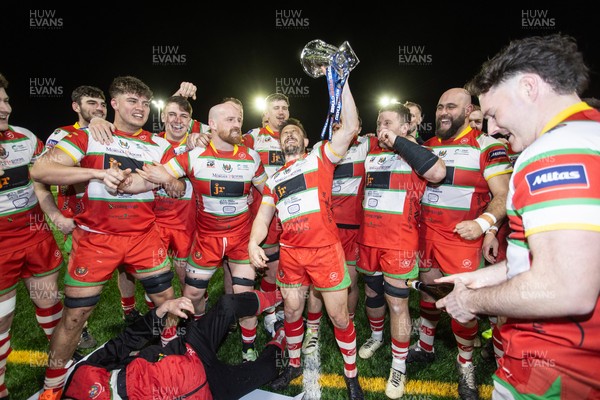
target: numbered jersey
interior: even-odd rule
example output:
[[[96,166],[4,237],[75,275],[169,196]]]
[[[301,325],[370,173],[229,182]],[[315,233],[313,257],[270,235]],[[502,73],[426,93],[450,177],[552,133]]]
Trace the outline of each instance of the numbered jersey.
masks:
[[[426,181],[415,173],[411,167],[403,158],[391,151],[375,146],[367,155],[364,163],[365,167],[365,182],[363,206],[363,219],[360,230],[358,242],[371,247],[400,250],[416,250],[418,246],[418,221],[420,210],[420,200],[425,190]]]
[[[527,238],[540,232],[582,230],[600,232],[600,113],[583,103],[579,103],[560,113],[567,118],[545,133],[522,152],[516,162],[515,171],[510,181],[507,203],[507,211],[512,232],[509,238],[507,258],[508,277],[512,278],[530,269],[532,257]],[[498,376],[518,389],[527,388],[528,392],[571,399],[596,398],[600,392],[600,371],[597,366],[600,358],[600,298],[593,311],[586,315],[559,318],[527,320],[509,318],[501,330],[505,354],[499,362]],[[542,286],[537,287],[534,282],[528,287],[524,285],[523,294],[532,299],[547,300],[547,289]],[[581,243],[582,247],[600,245],[597,243]],[[562,267],[567,269],[577,267],[566,262]],[[535,374],[531,372],[544,367],[544,372]],[[597,265],[598,260],[588,260]]]
[[[195,231],[196,225],[196,205],[191,183],[187,177],[183,178],[186,187],[185,194],[179,198],[170,197],[162,187],[156,191],[156,203],[154,211],[156,216],[156,224],[172,229],[183,230],[191,234]],[[186,145],[188,136],[186,135],[182,141],[176,142],[166,139],[166,132],[161,132],[158,136],[168,141],[172,147],[174,155],[180,155],[187,151]]]
[[[425,239],[456,243],[461,242],[463,246],[480,247],[483,237],[478,240],[464,240],[452,231],[459,222],[466,220],[474,220],[484,211],[491,199],[490,190],[487,181],[495,176],[512,173],[512,167],[508,157],[506,148],[501,142],[467,126],[457,137],[446,140],[441,140],[436,137],[429,139],[424,145],[430,147],[433,152],[446,163],[446,179],[439,185],[428,185],[422,198],[422,234]]]
[[[305,154],[299,159],[286,164],[268,180],[264,190],[263,203],[275,206],[283,228],[280,239],[280,245],[298,247],[322,247],[331,245],[339,241],[337,229],[333,216],[331,194],[335,164],[330,160],[327,142],[319,142],[323,145],[315,146],[309,154]]]
[[[158,162],[163,163],[173,156],[173,151],[168,141],[143,130],[130,134],[116,130],[113,134],[114,138],[113,143],[107,144],[102,144],[96,141],[84,130],[80,130],[69,135],[59,142],[55,147],[65,152],[76,162],[85,168],[108,169],[115,161],[121,170],[129,168],[134,171],[143,167],[144,163]],[[83,208],[82,213],[75,216],[76,223],[83,229],[94,232],[110,234],[129,235],[135,235],[148,231],[155,222],[154,206],[155,196],[153,190],[137,194],[119,194],[114,196],[107,191],[103,181],[96,179],[91,179],[82,200]]]
[[[32,245],[46,239],[51,234],[39,205],[33,189],[33,183],[29,175],[29,167],[43,151],[44,147],[42,142],[30,131],[24,128],[9,126],[8,130],[0,133],[0,169],[3,173],[0,177],[0,239],[2,243],[2,250],[13,251]]]
[[[223,151],[215,149],[212,143],[207,147],[198,147],[187,153],[176,156],[166,165],[179,177],[187,176],[190,180],[199,202],[199,209],[197,215],[197,226],[199,234],[211,236],[240,235],[250,233],[250,215],[248,211],[248,194],[252,184],[258,185],[265,182],[267,178],[258,153],[245,146],[235,146],[234,151]]]

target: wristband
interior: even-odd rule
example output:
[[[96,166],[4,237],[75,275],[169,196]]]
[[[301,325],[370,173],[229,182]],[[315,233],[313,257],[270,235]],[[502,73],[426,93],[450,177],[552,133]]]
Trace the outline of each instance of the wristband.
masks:
[[[490,222],[490,225],[494,225],[497,221],[496,217],[491,213],[487,212],[486,212],[481,215],[480,214],[480,218],[483,218]],[[490,221],[491,219],[491,223]]]
[[[486,234],[490,233],[494,235],[495,236],[497,234],[498,230],[499,230],[497,226],[493,225],[487,230]]]
[[[474,220],[480,227],[482,230],[482,232],[486,232],[492,225],[485,219],[481,217],[478,217],[478,218]]]

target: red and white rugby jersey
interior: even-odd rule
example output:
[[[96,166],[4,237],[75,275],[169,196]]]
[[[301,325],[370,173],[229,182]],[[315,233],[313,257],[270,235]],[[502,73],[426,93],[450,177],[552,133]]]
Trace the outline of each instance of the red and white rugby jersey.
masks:
[[[506,147],[499,141],[486,135],[480,131],[468,127],[457,136],[443,141],[434,136],[423,144],[428,147],[440,158],[446,163],[446,179],[439,185],[428,185],[422,198],[421,233],[425,239],[457,243],[471,247],[480,247],[483,237],[478,240],[465,240],[453,231],[457,223],[466,220],[474,220],[484,211],[491,199],[491,195],[487,181],[495,176],[512,172],[512,166],[508,157]]]
[[[357,226],[361,224],[362,218],[362,206],[365,170],[364,164],[368,151],[378,146],[376,137],[360,136],[352,143],[344,157],[338,162],[335,168],[333,181],[332,192],[334,219],[337,224],[352,225]]]
[[[325,247],[339,242],[338,230],[333,217],[331,192],[335,165],[330,159],[339,160],[332,153],[327,142],[319,142],[323,145],[315,146],[311,152],[294,161],[287,163],[267,181],[265,188],[262,202],[276,207],[283,230],[279,241],[282,246],[303,247]]]
[[[528,237],[538,233],[561,230],[584,230],[600,232],[600,113],[582,102],[568,108],[556,116],[545,128],[542,135],[518,156],[510,182],[507,204],[507,211],[512,232],[508,240],[507,261],[508,277],[511,278],[530,269],[532,257],[528,244]],[[502,327],[501,331],[505,354],[496,373],[499,378],[509,383],[520,391],[537,394],[553,394],[561,398],[596,398],[600,392],[600,371],[597,366],[600,355],[600,298],[596,303],[595,310],[589,315],[560,318],[527,320],[510,318]],[[530,373],[532,368],[538,365],[547,366],[550,361],[550,366],[544,375]],[[530,296],[544,296],[544,289],[532,287],[526,294]],[[597,246],[599,243],[582,243],[581,246]],[[574,267],[567,264],[564,268]]]
[[[269,126],[262,128],[256,128],[243,135],[243,144],[258,152],[268,177],[270,177],[285,164],[285,160],[281,148],[279,140],[280,136],[279,132],[275,132]]]
[[[156,191],[156,202],[154,210],[157,224],[172,229],[183,230],[192,234],[195,232],[196,224],[196,203],[193,194],[193,188],[189,179],[185,176],[184,180],[186,187],[185,194],[179,198],[170,197],[162,187]],[[176,142],[168,140],[165,132],[160,132],[158,136],[168,141],[172,148],[175,155],[184,154],[187,150],[186,146],[188,137],[187,133],[180,142]]]
[[[367,155],[365,162],[365,182],[363,206],[363,218],[358,239],[359,243],[373,247],[400,250],[417,250],[419,237],[418,226],[418,220],[421,207],[420,202],[427,183],[425,179],[417,175],[409,164],[400,156],[390,150],[385,150],[376,145]]]
[[[83,184],[81,193],[77,191],[75,185],[57,185],[57,207],[66,218],[73,218],[74,215],[82,211],[82,207],[80,202],[85,192]],[[49,150],[51,149],[66,136],[80,129],[80,125],[77,121],[75,124],[57,128],[46,140],[46,149]]]
[[[46,239],[51,234],[43,213],[39,206],[38,201],[33,189],[33,183],[29,174],[29,167],[44,150],[44,144],[30,131],[22,127],[10,126],[8,130],[0,132],[0,169],[4,172],[0,177],[0,238],[3,250],[14,251],[31,245]]]
[[[130,168],[134,171],[142,168],[144,163],[166,162],[173,154],[170,144],[164,139],[156,136],[149,132],[141,129],[134,134],[130,134],[117,130],[113,133],[114,139],[113,143],[107,144],[102,144],[96,141],[84,130],[77,131],[67,136],[55,146],[69,155],[73,160],[84,168],[105,169],[109,168],[112,160],[116,161],[121,169]],[[101,180],[91,179],[87,187],[82,202],[84,208],[82,213],[75,216],[76,223],[83,229],[99,233],[125,235],[134,235],[147,231],[155,223],[154,204],[155,196],[153,190],[137,194],[119,194],[114,196],[109,193]]]
[[[235,146],[233,151],[227,151],[217,150],[211,143],[208,147],[198,147],[187,153],[179,155],[168,162],[167,166],[172,169],[177,177],[187,176],[190,180],[199,202],[199,209],[197,215],[197,226],[199,235],[217,236],[249,234],[251,228],[248,207],[248,196],[251,185],[264,183],[267,178],[259,156],[257,152],[245,146]]]

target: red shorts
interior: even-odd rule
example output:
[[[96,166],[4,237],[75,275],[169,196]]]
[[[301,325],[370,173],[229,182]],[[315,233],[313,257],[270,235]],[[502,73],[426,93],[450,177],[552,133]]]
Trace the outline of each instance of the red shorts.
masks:
[[[15,288],[20,278],[38,277],[48,275],[57,271],[62,267],[63,257],[52,235],[48,235],[47,238],[31,246],[27,247],[11,252],[3,254],[0,263],[0,295],[4,295]]]
[[[110,279],[115,269],[120,265],[124,265],[127,272],[132,273],[146,273],[155,271],[165,267],[168,263],[167,256],[167,251],[161,239],[157,225],[145,233],[135,236],[113,235],[94,233],[77,228],[72,232],[73,247],[64,284],[71,286],[81,286],[102,285]]]
[[[357,240],[359,229],[346,229],[338,227],[338,232],[343,248],[345,256],[346,262],[349,265],[356,265],[357,260],[359,252]]]
[[[189,255],[195,234],[179,229],[174,229],[164,226],[158,225],[159,231],[164,244],[167,247],[169,256],[173,257],[174,260],[186,260]]]
[[[227,256],[230,263],[245,264],[250,264],[249,260],[248,247],[249,236],[247,234],[227,237],[211,236],[196,234],[194,242],[188,260],[189,265],[198,269],[214,270],[222,265],[222,260]]]
[[[283,287],[296,287],[313,285],[315,289],[320,290],[334,291],[344,289],[350,286],[351,281],[346,267],[341,243],[338,242],[332,245],[318,248],[288,247],[282,246],[280,250],[280,260],[277,275],[277,285]]]
[[[484,266],[484,260],[481,247],[472,247],[460,246],[456,244],[444,243],[438,241],[420,240],[420,251],[422,254],[422,260],[419,266],[420,270],[425,272],[433,268],[438,269],[445,275],[450,275],[465,272],[469,272],[474,271]]]
[[[357,270],[368,275],[372,275],[376,272],[381,272],[385,275],[397,279],[409,279],[416,278],[419,272],[418,265],[418,251],[410,251],[389,249],[377,248],[359,244],[359,257],[357,261]]]

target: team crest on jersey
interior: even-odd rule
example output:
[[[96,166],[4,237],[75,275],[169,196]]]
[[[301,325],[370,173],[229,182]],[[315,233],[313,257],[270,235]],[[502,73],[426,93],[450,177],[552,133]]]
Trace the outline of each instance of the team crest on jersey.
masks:
[[[231,164],[223,164],[223,168],[222,166],[224,172],[228,173],[232,172],[233,169]]]
[[[447,155],[447,150],[443,150],[438,153],[438,157],[443,158]]]
[[[1,145],[0,146],[0,159],[5,159],[9,156],[9,152]]]
[[[82,277],[88,274],[88,268],[84,266],[77,266],[75,270],[75,275],[79,277]]]
[[[589,188],[589,182],[586,169],[583,164],[565,164],[541,169],[530,173],[525,176],[529,189],[529,193],[533,195],[555,190],[578,189],[585,189]]]
[[[119,139],[118,141],[118,145],[122,148],[127,149],[129,149],[129,142],[128,142],[124,140]]]
[[[381,165],[385,163],[387,159],[387,157],[381,157],[377,160],[377,164]]]
[[[197,259],[201,259],[202,257],[202,253],[198,251],[197,250],[194,254],[194,258]]]

